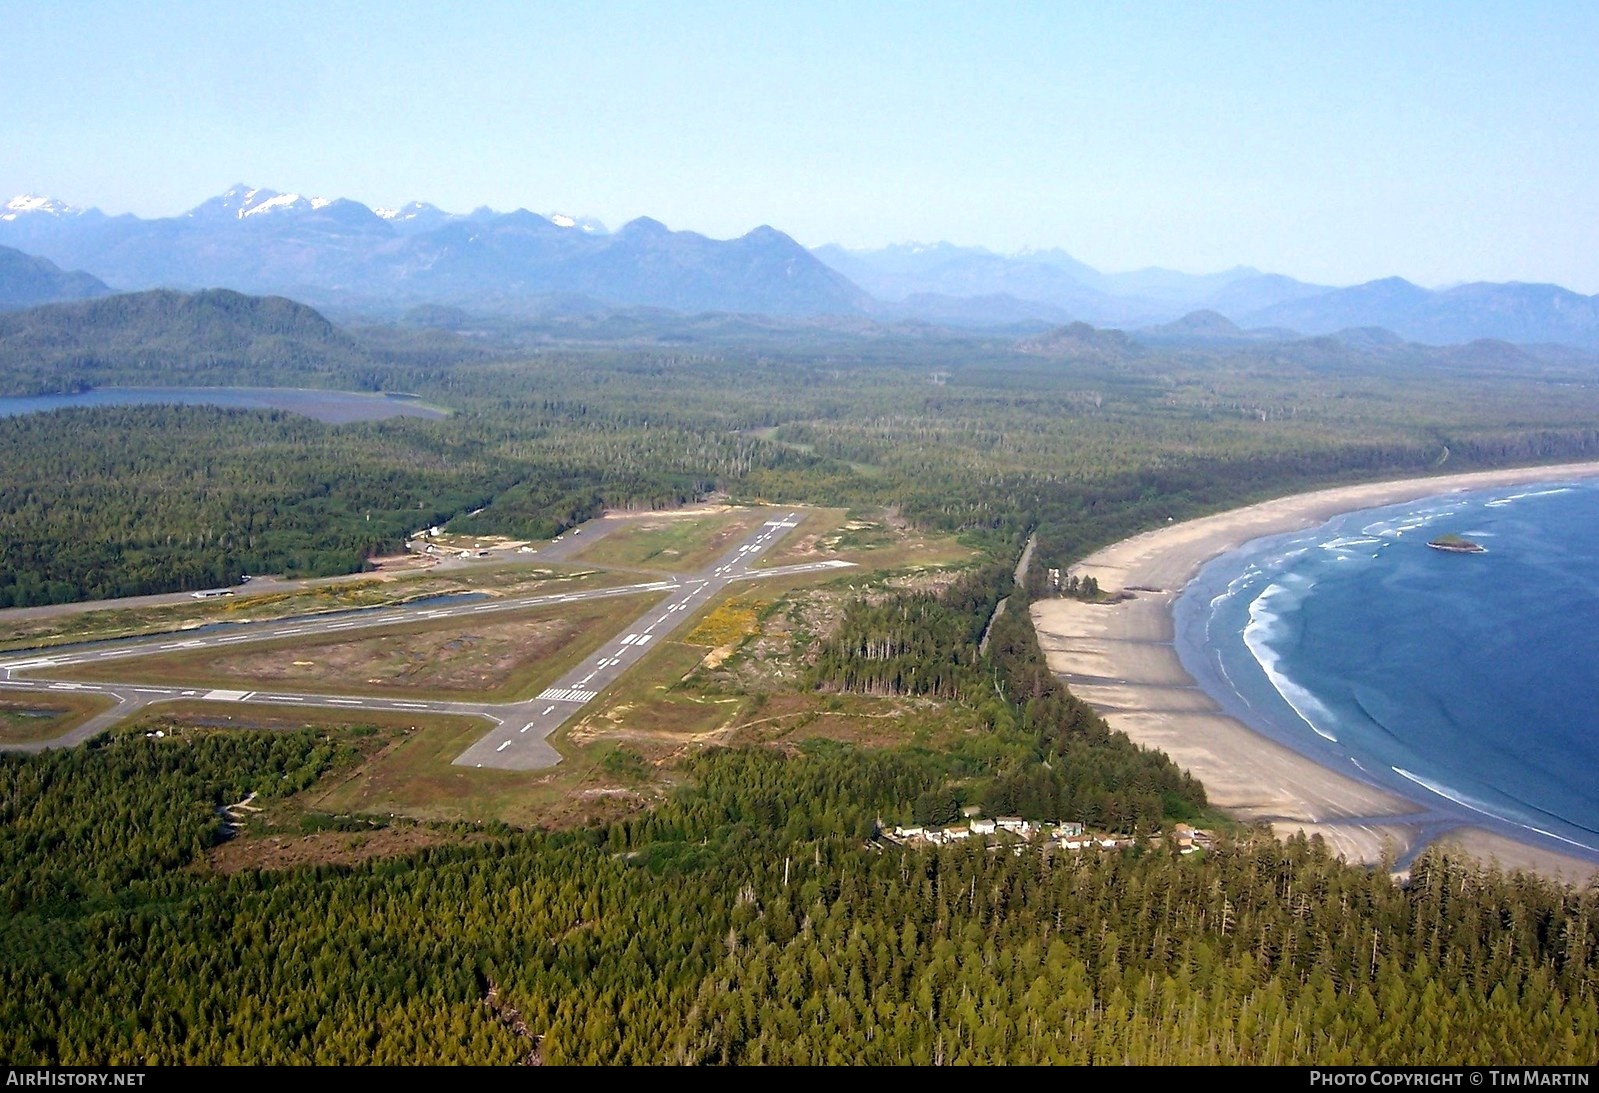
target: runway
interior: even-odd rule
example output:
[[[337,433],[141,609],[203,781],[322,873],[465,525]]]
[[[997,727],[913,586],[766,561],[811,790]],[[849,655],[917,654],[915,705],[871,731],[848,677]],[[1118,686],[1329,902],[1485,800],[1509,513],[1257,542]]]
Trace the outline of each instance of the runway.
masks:
[[[691,577],[669,577],[630,585],[452,605],[395,606],[320,617],[220,624],[201,632],[122,640],[0,657],[0,686],[10,689],[110,695],[118,705],[61,736],[46,741],[8,746],[8,750],[33,751],[79,744],[150,703],[182,699],[342,709],[475,716],[493,723],[493,728],[453,761],[460,766],[523,770],[549,768],[561,760],[547,738],[616,681],[657,642],[683,627],[704,605],[732,583],[851,567],[853,563],[835,560],[762,569],[751,568],[754,562],[799,524],[799,513],[792,512],[761,524],[710,569]],[[528,701],[499,704],[291,692],[278,689],[256,690],[74,681],[50,677],[51,670],[179,651],[200,650],[382,628],[427,621],[470,618],[531,608],[665,592],[666,597],[625,625],[594,656]]]

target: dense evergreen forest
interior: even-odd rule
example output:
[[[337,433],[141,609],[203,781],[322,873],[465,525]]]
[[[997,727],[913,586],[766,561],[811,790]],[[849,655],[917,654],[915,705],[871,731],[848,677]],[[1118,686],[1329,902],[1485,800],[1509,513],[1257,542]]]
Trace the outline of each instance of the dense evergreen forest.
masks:
[[[242,573],[338,574],[359,571],[369,556],[398,549],[409,534],[495,501],[495,530],[544,538],[611,505],[677,504],[710,488],[717,470],[738,461],[738,441],[661,431],[662,440],[694,449],[695,456],[662,459],[653,467],[605,469],[611,462],[609,432],[601,425],[574,442],[531,413],[519,417],[521,433],[475,416],[443,427],[410,419],[334,427],[282,412],[189,407],[141,406],[58,411],[0,419],[0,536],[0,608],[191,589],[234,583]]]
[[[313,309],[280,297],[255,297],[220,289],[187,294],[164,290],[117,295],[0,314],[0,396],[74,392],[105,385],[244,385],[406,390],[404,384],[436,382],[452,363],[485,357],[484,350],[439,332],[412,332],[398,338],[377,330],[361,336],[338,328]]]
[[[1599,452],[1599,387],[1569,370],[1530,373],[1521,365],[1449,372],[1432,363],[1377,373],[1351,349],[1343,374],[1328,367],[1325,348],[1272,357],[1259,350],[1148,352],[1124,361],[1037,359],[996,338],[855,337],[798,328],[779,339],[672,347],[607,344],[492,350],[455,337],[390,329],[350,336],[299,305],[223,294],[147,294],[71,305],[104,329],[93,382],[240,382],[240,364],[217,347],[241,346],[249,381],[414,391],[459,410],[448,421],[325,425],[277,413],[136,407],[70,411],[0,420],[0,606],[207,587],[252,571],[321,574],[358,570],[368,555],[398,548],[406,532],[453,518],[452,530],[544,538],[604,507],[669,504],[719,487],[743,498],[893,506],[922,526],[1010,539],[1030,528],[1040,531],[1040,572],[1140,528],[1296,487],[1381,476],[1593,456]],[[0,359],[9,375],[38,373],[43,387],[59,386],[77,367],[0,336]],[[6,317],[28,332],[56,307]],[[181,332],[195,324],[212,333],[180,353]]]
[[[1322,845],[1239,831],[1195,856],[1140,838],[1128,849],[1075,854],[1034,846],[909,848],[876,837],[881,823],[949,823],[968,805],[1144,836],[1205,814],[1204,789],[1163,757],[1118,735],[1047,672],[1012,567],[1027,533],[1040,536],[1032,574],[1139,528],[1287,489],[1381,475],[1588,456],[1599,452],[1599,389],[1566,376],[1334,367],[1257,350],[1149,353],[1114,361],[1031,358],[998,339],[798,332],[721,341],[679,331],[680,344],[554,345],[362,358],[366,387],[413,390],[457,409],[451,419],[329,426],[278,413],[152,407],[67,411],[0,421],[0,603],[32,603],[217,583],[244,571],[337,572],[425,524],[538,536],[611,505],[672,503],[720,487],[740,497],[883,506],[924,527],[963,532],[988,555],[940,593],[905,591],[853,603],[815,649],[806,689],[959,705],[981,728],[955,743],[711,748],[671,769],[665,799],[623,821],[566,830],[450,829],[446,846],[358,865],[212,872],[205,852],[230,836],[224,807],[246,797],[289,802],[356,763],[362,730],[118,732],[72,751],[0,756],[0,1056],[13,1063],[542,1062],[1590,1063],[1599,1053],[1599,896],[1428,853],[1405,884],[1332,859]],[[325,357],[288,356],[277,374],[336,378]],[[97,365],[96,381],[155,382],[126,358]],[[307,816],[306,822],[383,827],[388,816]]]
[[[690,786],[637,821],[570,833],[527,833],[360,866],[211,876],[191,867],[221,826],[215,809],[248,791],[291,792],[337,758],[340,742],[307,731],[158,740],[126,734],[77,752],[0,760],[6,912],[0,922],[0,1053],[11,1063],[295,1062],[475,1063],[842,1062],[1288,1063],[1590,1062],[1599,1048],[1597,897],[1431,855],[1417,863],[1410,886],[1333,861],[1319,845],[1251,837],[1196,860],[1159,850],[1099,854],[995,853],[977,842],[931,851],[866,843],[876,817],[930,785],[928,765],[905,753],[816,746],[793,758],[761,750],[712,751],[689,765]]]

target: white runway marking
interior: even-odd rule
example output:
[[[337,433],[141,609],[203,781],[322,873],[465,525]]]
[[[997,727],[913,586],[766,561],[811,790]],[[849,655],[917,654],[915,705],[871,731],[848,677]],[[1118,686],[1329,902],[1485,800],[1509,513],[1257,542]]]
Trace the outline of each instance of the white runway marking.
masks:
[[[599,692],[574,688],[551,688],[538,695],[539,699],[550,702],[568,702],[585,703],[592,700]]]
[[[343,617],[307,617],[241,626],[223,636],[148,638],[126,646],[50,656],[33,656],[0,665],[5,685],[111,694],[121,702],[139,698],[199,697],[216,701],[292,703],[347,709],[470,712],[503,729],[505,722],[493,710],[525,712],[524,704],[471,705],[400,701],[391,698],[277,694],[223,689],[141,688],[50,680],[12,680],[13,671],[47,669],[97,660],[184,649],[208,648],[282,639],[304,634],[323,635],[436,619],[466,620],[474,613],[522,609],[663,591],[671,592],[674,601],[661,605],[655,621],[638,620],[637,630],[611,637],[616,644],[600,655],[587,675],[567,686],[551,686],[538,696],[548,704],[495,750],[504,752],[518,736],[542,726],[541,732],[565,720],[568,714],[598,697],[599,689],[587,686],[602,673],[612,677],[638,659],[658,628],[669,632],[685,624],[701,609],[700,594],[707,601],[737,581],[851,566],[842,560],[753,570],[756,560],[802,521],[798,513],[792,513],[759,526],[715,564],[711,577],[670,576],[647,583],[588,590],[573,590],[449,607],[411,608],[382,613],[353,612]]]

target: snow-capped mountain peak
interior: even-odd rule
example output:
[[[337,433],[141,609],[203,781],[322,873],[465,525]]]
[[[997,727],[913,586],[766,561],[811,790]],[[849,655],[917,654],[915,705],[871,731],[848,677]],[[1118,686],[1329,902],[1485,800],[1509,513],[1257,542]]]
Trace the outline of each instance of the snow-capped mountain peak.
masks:
[[[36,195],[18,195],[7,202],[0,214],[0,220],[15,221],[20,215],[43,214],[58,217],[78,214],[83,211],[54,198]]]
[[[380,218],[389,221],[407,222],[429,214],[442,213],[435,206],[421,201],[413,201],[405,205],[397,208],[376,208],[372,211]]]
[[[575,228],[585,234],[608,234],[606,227],[599,221],[591,217],[575,217],[571,215],[559,212],[554,212],[547,215],[546,219],[556,226],[565,229]]]
[[[237,209],[236,216],[240,219],[271,212],[275,210],[293,210],[298,208],[315,207],[314,203],[294,193],[265,195],[271,191],[253,191]]]
[[[296,193],[286,193],[239,184],[198,206],[186,215],[190,218],[217,218],[243,220],[261,215],[282,212],[307,212],[321,209],[333,203],[331,198],[306,197]]]

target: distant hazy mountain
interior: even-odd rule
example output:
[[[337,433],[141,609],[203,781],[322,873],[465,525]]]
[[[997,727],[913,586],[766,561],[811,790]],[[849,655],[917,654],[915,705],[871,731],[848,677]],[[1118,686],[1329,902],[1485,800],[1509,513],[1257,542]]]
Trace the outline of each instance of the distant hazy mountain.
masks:
[[[1098,329],[1086,323],[1076,322],[1016,342],[1017,351],[1038,356],[1080,362],[1106,363],[1120,361],[1140,354],[1143,350],[1124,332],[1117,329]]]
[[[911,319],[952,327],[989,328],[1006,327],[1046,327],[1064,325],[1072,319],[1072,313],[1057,305],[1039,301],[1025,300],[1006,294],[974,296],[958,296],[928,293],[918,293],[897,301],[880,303],[873,308],[874,315],[886,319]]]
[[[1150,327],[1139,331],[1138,335],[1141,340],[1181,340],[1214,341],[1240,340],[1248,338],[1249,334],[1220,313],[1212,310],[1202,309],[1188,314],[1171,322]]]
[[[1239,267],[1218,273],[1194,275],[1157,267],[1151,267],[1124,273],[1100,274],[1090,283],[1104,292],[1118,296],[1144,299],[1169,307],[1189,309],[1211,302],[1238,283],[1251,281],[1266,276],[1251,267]]]
[[[808,251],[783,233],[765,225],[737,239],[715,240],[643,217],[612,233],[595,220],[559,213],[474,211],[460,216],[421,202],[379,211],[348,199],[327,199],[239,185],[173,218],[110,217],[42,197],[17,197],[0,209],[0,244],[88,273],[117,289],[225,287],[248,293],[288,295],[346,315],[379,313],[395,318],[416,305],[433,304],[508,315],[543,313],[552,301],[591,300],[597,308],[657,308],[689,313],[724,312],[790,317],[834,316],[1011,329],[1071,322],[1149,331],[1202,310],[1213,312],[1260,341],[1262,327],[1320,336],[1353,329],[1382,328],[1412,342],[1445,346],[1482,339],[1599,348],[1599,301],[1552,285],[1468,284],[1435,293],[1395,277],[1345,289],[1314,285],[1244,267],[1200,276],[1156,268],[1103,274],[1059,249],[1006,254],[942,243],[854,251],[831,245]],[[1147,337],[1232,338],[1217,331],[1169,330]]]
[[[351,331],[337,327],[311,307],[283,298],[250,296],[227,290],[209,290],[193,294],[155,290],[38,307],[0,314],[0,392],[11,394],[71,391],[105,384],[206,385],[275,385],[365,388],[380,367],[414,364],[433,369],[461,360],[483,357],[488,351],[473,341],[440,331],[401,331],[391,327]]]
[[[1584,296],[1553,285],[1473,283],[1437,292],[1424,289],[1399,278],[1391,278],[1275,304],[1243,316],[1244,325],[1283,325],[1310,334],[1332,333],[1350,327],[1380,326],[1410,341],[1434,345],[1452,345],[1488,338],[1517,343],[1556,343],[1599,349],[1599,296]]]
[[[814,249],[816,256],[883,300],[904,301],[919,297],[1009,297],[1022,302],[1048,304],[1074,318],[1097,323],[1147,324],[1172,319],[1208,302],[1235,284],[1262,277],[1259,271],[1245,267],[1214,274],[1192,275],[1155,267],[1113,275],[1100,272],[1059,249],[1024,251],[1014,255],[1001,255],[985,249],[939,244],[900,244],[875,250],[852,251],[832,244]],[[1278,301],[1275,297],[1252,304],[1254,308]]]
[[[22,346],[34,351],[48,345],[68,354],[97,354],[114,341],[152,345],[163,339],[178,339],[209,352],[229,353],[259,341],[285,339],[303,345],[343,346],[347,337],[312,308],[287,299],[249,296],[226,290],[210,290],[193,294],[158,290],[36,308],[0,316],[0,337],[11,352]]]
[[[1334,333],[1307,337],[1282,328],[1241,329],[1216,312],[1196,311],[1174,322],[1126,332],[1074,323],[1013,341],[1015,351],[1072,364],[1089,364],[1122,368],[1161,367],[1167,359],[1158,350],[1180,347],[1191,361],[1209,359],[1226,368],[1267,368],[1277,373],[1294,369],[1329,375],[1510,376],[1550,383],[1592,384],[1599,376],[1599,352],[1551,344],[1516,345],[1499,339],[1478,339],[1467,343],[1436,346],[1409,341],[1379,327],[1348,328]]]
[[[100,383],[159,380],[249,384],[284,369],[309,377],[328,361],[364,363],[368,358],[350,339],[311,308],[280,298],[257,298],[219,289],[192,295],[163,290],[45,306],[0,315],[0,386],[9,391],[54,391],[80,389]]]
[[[1435,293],[1395,277],[1345,289],[1316,285],[1246,267],[1202,276],[1156,268],[1113,274],[1099,272],[1059,250],[1022,252],[1008,257],[982,249],[939,244],[899,244],[875,250],[848,250],[831,244],[813,251],[819,258],[877,296],[897,304],[897,312],[936,322],[998,326],[1024,319],[1048,320],[1060,316],[1095,324],[1141,328],[1149,336],[1181,339],[1200,336],[1198,331],[1154,330],[1201,309],[1237,324],[1240,336],[1260,339],[1260,327],[1316,335],[1361,328],[1385,328],[1410,341],[1436,345],[1460,344],[1479,339],[1599,347],[1599,297],[1585,297],[1553,285],[1469,284]],[[979,300],[991,301],[996,313],[985,324]]]
[[[105,284],[88,273],[64,271],[52,261],[0,245],[0,312],[62,301],[83,299],[106,295],[111,291]]]
[[[1330,287],[1302,282],[1280,274],[1256,274],[1231,281],[1203,300],[1204,308],[1235,317],[1247,316],[1273,306],[1333,291]]]
[[[1332,334],[1331,338],[1346,347],[1369,350],[1391,349],[1407,344],[1405,340],[1391,331],[1381,327],[1369,326],[1346,328]]]
[[[955,297],[1005,299],[1048,305],[1062,316],[1098,323],[1134,323],[1167,317],[1163,306],[1147,301],[1115,297],[1085,282],[1099,275],[1060,250],[1008,257],[982,249],[939,243],[930,245],[901,244],[870,251],[851,251],[831,244],[812,251],[822,261],[883,301],[905,304],[920,299],[936,305],[931,312],[917,315],[935,322],[943,300]]]
[[[42,198],[16,198],[0,216],[0,243],[19,245],[67,265],[89,270],[120,289],[224,287],[252,293],[278,293],[318,302],[357,306],[366,301],[397,309],[416,303],[507,305],[529,296],[579,292],[613,305],[662,307],[687,311],[750,311],[778,315],[851,314],[870,302],[864,293],[781,232],[765,226],[735,240],[719,241],[691,232],[672,232],[654,220],[637,220],[613,235],[595,220],[560,214],[544,217],[522,210],[503,214],[484,209],[459,217],[419,202],[379,213],[356,201],[309,197],[238,185],[178,217],[148,220],[128,216],[113,218]]]

